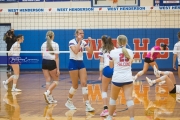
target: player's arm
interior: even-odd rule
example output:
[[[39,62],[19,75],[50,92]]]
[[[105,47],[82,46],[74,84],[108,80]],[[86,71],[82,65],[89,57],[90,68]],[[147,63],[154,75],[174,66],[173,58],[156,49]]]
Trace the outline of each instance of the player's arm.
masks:
[[[99,73],[100,77],[99,75],[99,80],[103,79],[102,78],[102,73],[104,66],[104,59],[101,55],[100,57],[99,69]]]
[[[59,75],[60,74],[59,69],[59,46],[60,45],[56,44],[55,53],[55,60],[57,68],[57,75]]]
[[[79,50],[80,52],[80,47],[81,41],[78,41],[78,44],[75,45],[74,43],[69,43],[69,45],[72,51],[76,54],[78,54]]]
[[[176,69],[176,65],[177,53],[177,47],[175,43],[173,51],[174,56],[173,54],[173,69],[177,70]]]
[[[110,53],[109,58],[109,67],[112,68],[114,67],[114,62],[112,58],[112,53],[113,49]]]
[[[91,37],[88,37],[88,40],[90,44],[91,45],[87,46],[85,44],[86,51],[91,54],[93,54],[93,50],[92,39]]]
[[[151,50],[151,54],[150,59],[154,59],[152,57],[154,53],[155,49],[153,47]]]

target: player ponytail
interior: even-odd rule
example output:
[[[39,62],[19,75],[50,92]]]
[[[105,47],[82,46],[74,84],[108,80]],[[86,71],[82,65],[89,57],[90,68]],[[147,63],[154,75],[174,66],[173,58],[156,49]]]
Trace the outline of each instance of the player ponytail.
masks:
[[[131,59],[129,54],[126,48],[126,45],[128,40],[126,36],[124,35],[120,35],[117,37],[117,41],[120,47],[122,47],[122,51],[126,58]]]
[[[51,41],[54,35],[54,32],[53,31],[49,31],[46,33],[47,47],[48,52],[49,51],[53,51],[53,50],[52,46]],[[53,55],[55,53],[49,53]]]
[[[102,49],[106,54],[107,52],[110,53],[110,51],[114,49],[114,47],[111,37],[109,37],[105,35],[104,34],[101,38],[103,42],[104,46],[103,44]]]

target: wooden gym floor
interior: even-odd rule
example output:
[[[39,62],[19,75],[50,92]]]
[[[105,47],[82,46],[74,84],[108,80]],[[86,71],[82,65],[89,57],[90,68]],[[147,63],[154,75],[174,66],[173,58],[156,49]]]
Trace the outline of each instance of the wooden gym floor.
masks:
[[[1,82],[11,76],[4,71],[0,71],[0,120],[103,120],[106,118],[99,116],[103,108],[101,94],[101,81],[98,80],[98,72],[88,72],[88,81],[89,95],[92,105],[95,109],[95,112],[85,112],[85,105],[83,101],[81,91],[80,85],[73,99],[73,104],[79,109],[75,110],[68,110],[64,105],[67,99],[68,92],[71,86],[71,81],[68,72],[61,72],[60,82],[56,89],[54,90],[53,95],[56,100],[58,100],[58,104],[46,104],[43,96],[43,92],[45,92],[45,82],[44,77],[41,71],[21,72],[17,87],[17,88],[22,89],[22,93],[16,93],[5,90]],[[156,85],[151,87],[150,88],[148,84],[145,80],[145,77],[155,78],[152,71],[142,76],[134,84],[134,91],[135,115],[135,120],[180,120],[180,101],[179,104],[176,100],[177,95],[173,94],[172,96],[168,94],[166,85],[160,86]],[[117,103],[117,116],[113,118],[116,120],[129,120],[128,113],[126,108],[124,96],[121,90]],[[175,72],[175,77],[178,85],[180,85],[180,80]],[[11,89],[12,84],[9,84],[9,89]],[[161,89],[166,90],[166,91],[162,92]],[[135,75],[136,71],[132,73]],[[110,91],[110,84],[109,86],[109,93]]]

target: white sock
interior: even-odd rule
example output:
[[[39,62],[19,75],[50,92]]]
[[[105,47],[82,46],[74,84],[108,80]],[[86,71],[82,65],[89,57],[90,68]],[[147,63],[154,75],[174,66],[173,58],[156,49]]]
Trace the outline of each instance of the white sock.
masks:
[[[16,88],[16,84],[13,84],[13,87],[11,88],[15,89]]]
[[[47,94],[50,95],[50,91],[48,90],[47,89]]]
[[[131,117],[130,120],[134,120],[134,117]]]

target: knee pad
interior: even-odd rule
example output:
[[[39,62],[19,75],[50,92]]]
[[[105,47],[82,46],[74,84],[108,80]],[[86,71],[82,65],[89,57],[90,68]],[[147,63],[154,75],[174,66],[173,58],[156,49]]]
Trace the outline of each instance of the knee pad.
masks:
[[[13,79],[16,79],[16,81],[19,77],[19,75],[13,75]]]
[[[134,105],[134,101],[132,100],[128,100],[126,101],[127,107],[130,107]]]
[[[84,94],[88,94],[88,88],[86,87],[82,87],[82,92],[83,96]]]
[[[54,81],[52,82],[56,84],[56,87],[59,83],[59,81]]]
[[[162,80],[160,81],[165,81],[166,77],[166,75],[164,75],[158,79]]]
[[[116,100],[115,100],[111,98],[110,99],[109,104],[112,105],[116,105]]]
[[[140,76],[141,76],[145,73],[143,71],[139,71],[138,74]]]
[[[107,98],[107,92],[102,92],[102,98]]]
[[[169,71],[165,71],[164,74],[165,75],[169,75],[171,73]]]
[[[50,85],[52,83],[50,82],[46,82],[46,85]]]
[[[75,90],[72,86],[69,91],[70,94],[73,95],[75,94],[76,90],[76,88]]]

